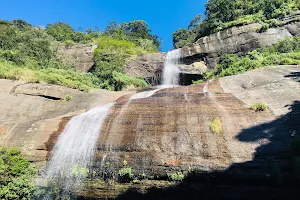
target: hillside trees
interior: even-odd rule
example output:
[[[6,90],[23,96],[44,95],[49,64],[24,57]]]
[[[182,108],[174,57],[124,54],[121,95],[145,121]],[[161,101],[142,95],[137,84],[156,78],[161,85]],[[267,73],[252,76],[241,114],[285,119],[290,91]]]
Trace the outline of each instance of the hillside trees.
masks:
[[[233,1],[229,0],[208,0],[206,4],[206,18],[200,23],[197,24],[197,32],[193,34],[193,30],[189,28],[184,32],[180,29],[173,34],[174,47],[177,48],[196,40],[200,37],[206,36],[217,32],[234,26],[243,25],[255,22],[261,23],[267,27],[272,26],[276,26],[280,23],[275,20],[280,19],[289,14],[299,9],[300,7],[300,0],[237,0]],[[189,40],[186,40],[186,35],[191,35]],[[189,31],[189,34],[185,33]],[[191,23],[193,23],[193,19]]]
[[[56,84],[87,91],[93,88],[100,88],[112,90],[121,90],[128,86],[142,87],[146,85],[145,81],[130,77],[124,74],[123,66],[127,60],[135,56],[147,53],[157,52],[160,46],[159,38],[152,34],[147,23],[141,20],[135,20],[128,23],[117,24],[113,20],[106,29],[102,33],[98,28],[97,32],[90,28],[80,31],[76,31],[68,24],[61,22],[50,24],[45,28],[41,27],[35,27],[22,20],[6,21],[0,19],[0,78],[15,79],[32,82],[44,82],[52,84]],[[76,72],[74,66],[68,66],[58,59],[57,52],[58,47],[62,45],[82,44],[89,42],[98,42],[98,47],[94,53],[95,66],[89,73],[82,73]]]

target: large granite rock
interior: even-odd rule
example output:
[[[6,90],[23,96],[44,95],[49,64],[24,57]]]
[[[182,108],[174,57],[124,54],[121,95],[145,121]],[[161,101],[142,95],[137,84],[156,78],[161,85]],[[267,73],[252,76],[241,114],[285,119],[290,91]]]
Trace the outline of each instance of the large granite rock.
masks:
[[[125,73],[133,77],[142,77],[148,82],[153,85],[160,85],[162,80],[162,75],[164,67],[164,65],[166,57],[166,53],[155,53],[151,54],[148,54],[135,57],[128,61],[125,65]],[[203,61],[199,60],[191,60],[188,59],[184,60],[180,60],[179,63],[180,63],[178,67],[179,67],[180,73],[184,75],[201,75],[208,70],[206,65]]]
[[[89,44],[83,45],[79,44],[81,45],[63,45],[58,48],[57,52],[59,57],[62,61],[68,65],[70,65],[74,66],[77,71],[86,72],[90,70],[93,66],[94,64],[93,57],[93,53],[97,46],[98,45],[93,44]]]
[[[111,92],[103,90],[95,90],[89,93],[87,93],[76,90],[55,85],[28,83],[20,81],[13,81],[0,79],[0,108],[1,112],[0,119],[0,146],[19,147],[26,158],[33,162],[38,166],[43,166],[47,158],[48,150],[46,144],[50,138],[50,136],[61,128],[59,125],[65,118],[69,118],[88,109],[111,102],[118,98],[120,96],[131,92]],[[68,96],[72,96],[72,100],[69,102],[64,102],[64,98]]]
[[[0,80],[0,108],[2,112],[0,119],[0,146],[16,146],[20,148],[25,156],[39,166],[45,165],[46,157],[70,118],[71,117],[90,108],[117,100],[116,104],[111,109],[102,129],[97,145],[94,165],[95,179],[100,178],[103,171],[103,165],[107,161],[116,175],[125,159],[135,175],[144,174],[151,179],[166,179],[167,173],[182,172],[186,173],[192,169],[196,169],[203,173],[211,173],[230,169],[228,173],[217,177],[208,175],[208,181],[214,181],[218,184],[246,183],[246,189],[250,181],[254,185],[272,182],[272,169],[270,169],[270,157],[274,158],[277,166],[289,180],[291,176],[287,153],[291,139],[300,132],[291,132],[291,128],[300,131],[300,124],[296,107],[300,105],[295,102],[299,99],[299,67],[279,66],[251,72],[244,75],[223,78],[218,81],[196,85],[159,90],[152,97],[141,99],[129,100],[132,93],[119,93],[104,91],[95,91],[89,94],[58,86],[38,84],[30,84],[17,81]],[[112,190],[113,186],[104,186],[98,181],[89,185],[83,198],[102,199],[109,193],[110,199],[133,185],[122,186],[123,190]],[[249,109],[250,104],[259,102],[269,104],[271,110],[264,112],[256,112]],[[219,134],[213,133],[210,127],[212,121],[217,118],[221,120],[223,128],[223,132]],[[59,100],[67,95],[73,95],[72,102],[63,102]],[[266,190],[262,188],[258,194],[263,194]],[[149,182],[149,187],[158,184]],[[235,188],[234,184],[229,189]],[[239,192],[244,191],[241,187]],[[276,99],[277,104],[272,100]]]
[[[164,66],[165,59],[166,55],[165,53],[152,53],[154,54],[149,54],[138,56],[129,60],[125,65],[124,70],[127,75],[134,77],[141,77],[148,81],[150,83],[155,83],[156,85],[160,83],[161,77],[161,73]]]
[[[294,14],[287,17],[281,22],[283,26],[268,29],[265,31],[261,31],[263,25],[256,23],[237,27],[233,27],[205,37],[198,39],[194,44],[188,45],[182,48],[182,57],[185,58],[193,57],[195,58],[199,57],[203,57],[206,64],[210,67],[214,67],[217,63],[221,55],[226,53],[243,54],[261,47],[267,47],[272,45],[286,38],[287,37],[300,35],[300,11]]]

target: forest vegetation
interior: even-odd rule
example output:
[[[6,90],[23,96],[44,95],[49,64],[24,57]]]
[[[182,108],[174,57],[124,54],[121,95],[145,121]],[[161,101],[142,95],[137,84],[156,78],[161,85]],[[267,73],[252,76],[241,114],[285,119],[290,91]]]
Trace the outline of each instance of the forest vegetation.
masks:
[[[205,15],[200,14],[193,18],[187,28],[181,28],[173,33],[173,42],[174,48],[180,48],[186,45],[194,42],[201,37],[209,35],[234,26],[240,26],[256,22],[262,24],[265,29],[276,26],[280,26],[280,19],[293,12],[298,10],[300,7],[300,0],[234,0],[236,1],[228,0],[207,0]]]
[[[130,85],[138,87],[148,85],[145,81],[125,75],[123,71],[123,66],[126,60],[138,55],[159,51],[160,47],[160,42],[158,36],[152,35],[147,23],[141,20],[135,20],[128,23],[117,24],[116,22],[110,22],[105,31],[96,30],[89,28],[84,31],[76,31],[69,25],[62,22],[58,22],[54,24],[48,24],[45,28],[40,26],[36,27],[22,20],[16,20],[10,21],[0,20],[0,78],[20,80],[30,82],[55,84],[86,91],[92,88],[100,88],[112,90],[120,90]],[[95,52],[94,58],[95,62],[94,68],[89,73],[76,72],[74,66],[69,66],[63,63],[58,57],[57,52],[60,45],[86,44],[84,43],[97,43],[98,47]]]

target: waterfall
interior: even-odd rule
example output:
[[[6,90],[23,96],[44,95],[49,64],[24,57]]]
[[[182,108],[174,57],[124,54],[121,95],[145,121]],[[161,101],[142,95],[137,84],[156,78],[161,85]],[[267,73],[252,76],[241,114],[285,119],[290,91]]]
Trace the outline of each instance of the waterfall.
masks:
[[[70,191],[76,188],[88,174],[88,171],[92,163],[97,142],[102,125],[110,109],[115,104],[113,103],[94,108],[80,115],[73,117],[69,122],[64,130],[59,137],[57,142],[52,152],[52,156],[46,169],[44,176],[48,181],[58,181],[62,189],[66,191]]]
[[[181,50],[179,49],[175,50],[174,50],[167,53],[166,60],[164,65],[163,76],[162,88],[174,87],[175,86],[179,84],[179,75],[180,71],[178,67],[179,60],[181,56]]]
[[[136,99],[147,98],[153,95],[158,91],[161,89],[154,89],[156,90],[152,90],[144,92],[137,93],[131,96],[130,100]]]
[[[49,181],[53,181],[62,189],[66,192],[70,192],[79,187],[81,183],[87,176],[89,174],[89,170],[92,165],[97,142],[101,129],[103,123],[110,109],[115,103],[105,105],[94,108],[80,115],[73,117],[69,122],[64,130],[60,135],[56,144],[52,152],[52,155],[44,174],[42,177]],[[131,101],[135,99],[148,98],[160,89],[153,90],[134,94],[128,101],[124,110],[128,107]],[[43,199],[50,199],[47,195]],[[105,158],[103,160],[104,163]]]

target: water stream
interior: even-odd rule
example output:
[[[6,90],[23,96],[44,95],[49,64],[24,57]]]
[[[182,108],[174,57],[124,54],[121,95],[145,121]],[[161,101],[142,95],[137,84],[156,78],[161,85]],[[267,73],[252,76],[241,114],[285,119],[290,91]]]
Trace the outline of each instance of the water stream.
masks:
[[[62,190],[69,191],[79,186],[83,179],[87,177],[88,171],[91,166],[93,159],[96,145],[102,125],[110,109],[115,104],[113,103],[105,105],[97,107],[77,116],[73,117],[69,122],[62,133],[61,133],[55,146],[52,152],[52,155],[45,172],[44,177],[45,178],[50,181],[58,181]]]
[[[97,141],[99,137],[103,123],[108,115],[110,109],[115,103],[97,107],[72,118],[58,138],[58,140],[52,152],[51,158],[44,173],[43,178],[51,182],[52,181],[59,183],[59,187],[65,191],[68,192],[79,188],[84,179],[90,174],[90,170],[93,162]],[[176,86],[179,84],[179,72],[178,63],[180,56],[180,50],[174,50],[167,54],[163,76],[163,85],[157,89],[139,93],[132,95],[130,99],[126,103],[114,121],[112,130],[117,127],[117,122],[122,116],[124,112],[130,104],[132,100],[136,99],[147,98],[153,95],[159,90]],[[104,164],[107,154],[102,161],[102,165]]]
[[[163,72],[163,79],[161,89],[172,87],[179,85],[179,77],[180,71],[178,67],[179,62],[181,55],[181,50],[179,49],[175,50],[174,50],[167,53],[166,59]]]

